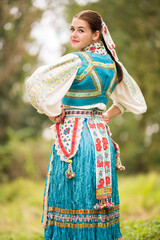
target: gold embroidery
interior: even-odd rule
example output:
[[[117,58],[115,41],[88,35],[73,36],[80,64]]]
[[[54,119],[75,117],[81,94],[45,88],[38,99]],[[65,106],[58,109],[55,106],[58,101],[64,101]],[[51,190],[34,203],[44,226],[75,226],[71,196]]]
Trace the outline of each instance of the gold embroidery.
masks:
[[[115,225],[114,224],[119,222],[119,218],[117,219],[115,219],[109,222],[103,223],[98,222],[96,223],[85,223],[77,224],[69,223],[57,222],[53,220],[49,221],[48,220],[48,225],[53,225],[59,227],[77,228],[95,228],[99,227],[103,228],[108,227],[111,225]]]
[[[119,210],[119,205],[115,205],[117,206],[112,207],[114,208],[102,210],[90,209],[80,209],[76,210],[68,209],[64,209],[56,207],[53,206],[48,208],[48,211],[54,211],[59,213],[74,214],[92,214],[99,213],[104,214],[115,211],[115,210]]]
[[[80,82],[82,82],[85,78],[90,76],[92,79],[95,89],[87,89],[83,90],[71,89],[67,92],[66,97],[71,98],[78,98],[76,97],[85,98],[99,97],[102,93],[102,83],[98,73],[97,72],[95,68],[95,67],[107,69],[111,69],[115,70],[115,64],[108,63],[94,62],[90,55],[85,52],[83,53],[81,53],[81,54],[89,65],[87,67],[80,76],[76,76],[76,77],[75,81]],[[112,79],[108,90],[107,91],[107,95],[111,94],[111,88],[112,88],[115,81],[116,75],[116,71],[115,71]]]

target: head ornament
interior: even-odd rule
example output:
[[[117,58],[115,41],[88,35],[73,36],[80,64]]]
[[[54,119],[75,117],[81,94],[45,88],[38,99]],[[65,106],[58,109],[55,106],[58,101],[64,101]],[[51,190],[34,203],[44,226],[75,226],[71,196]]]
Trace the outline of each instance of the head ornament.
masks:
[[[115,43],[114,43],[107,27],[105,23],[102,21],[102,35],[107,47],[116,61],[118,61],[118,57],[115,50]]]

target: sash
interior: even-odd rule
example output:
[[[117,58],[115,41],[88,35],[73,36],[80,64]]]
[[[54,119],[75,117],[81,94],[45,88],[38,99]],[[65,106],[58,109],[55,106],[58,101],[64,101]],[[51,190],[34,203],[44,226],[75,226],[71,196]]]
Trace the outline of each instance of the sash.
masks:
[[[89,118],[87,122],[95,146],[96,176],[96,199],[100,202],[93,207],[96,209],[110,208],[114,206],[113,202],[112,201],[112,186],[111,165],[111,157],[109,139],[109,135],[108,135],[106,127],[104,123],[98,119],[94,118],[90,119]]]

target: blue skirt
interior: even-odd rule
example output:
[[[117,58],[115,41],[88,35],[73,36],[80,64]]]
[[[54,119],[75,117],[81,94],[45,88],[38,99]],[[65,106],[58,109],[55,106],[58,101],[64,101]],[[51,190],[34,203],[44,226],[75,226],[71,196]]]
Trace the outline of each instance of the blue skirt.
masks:
[[[47,214],[46,225],[44,235],[44,240],[63,240],[61,239],[70,240],[114,240],[121,237],[119,217],[119,200],[116,167],[116,153],[111,139],[109,137],[110,150],[111,150],[112,194],[112,200],[115,206],[111,209],[95,210],[93,206],[97,203],[96,196],[96,173],[95,150],[94,144],[87,123],[87,119],[85,119],[83,123],[83,128],[79,145],[78,150],[73,158],[72,168],[75,173],[75,177],[71,179],[68,179],[65,174],[69,164],[60,160],[60,156],[58,155],[54,145],[53,146],[53,160],[50,167],[50,172],[47,177],[46,186],[49,177],[49,186],[47,194],[45,189],[45,196],[48,195],[47,208]],[[42,217],[42,222],[44,219],[44,214]]]

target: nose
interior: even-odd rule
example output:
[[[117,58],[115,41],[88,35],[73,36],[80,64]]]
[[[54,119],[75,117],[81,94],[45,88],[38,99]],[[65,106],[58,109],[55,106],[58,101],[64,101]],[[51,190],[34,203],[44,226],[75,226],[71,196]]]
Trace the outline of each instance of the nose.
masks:
[[[78,35],[77,36],[77,31],[76,30],[71,33],[72,37],[77,37]]]

